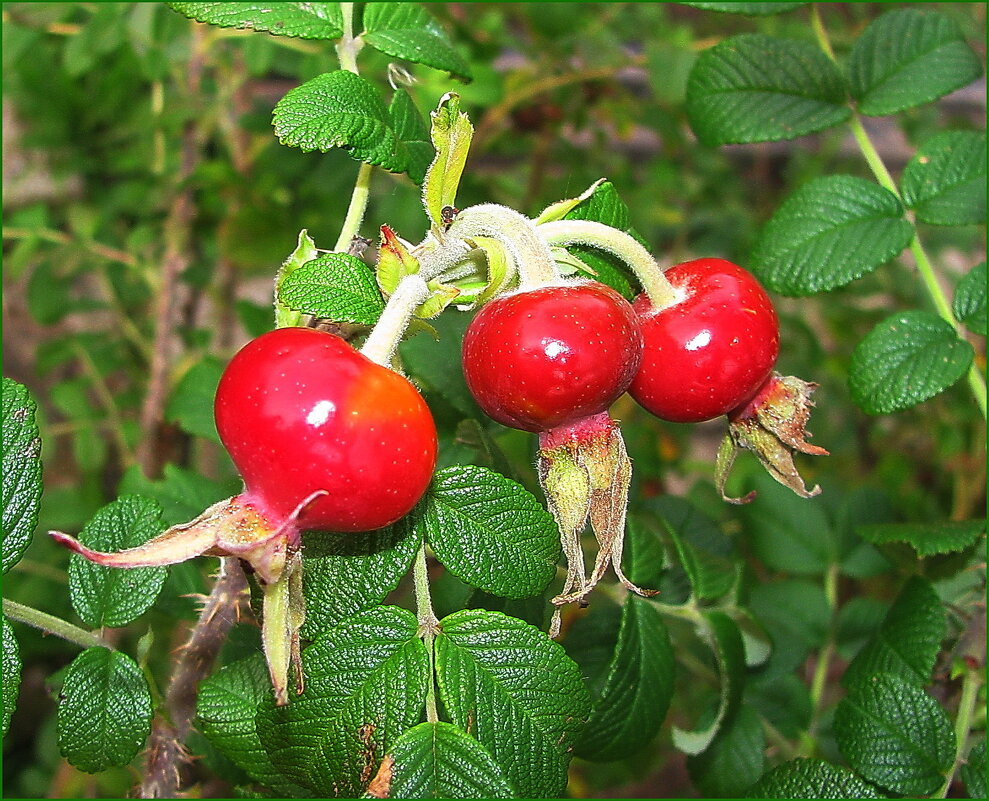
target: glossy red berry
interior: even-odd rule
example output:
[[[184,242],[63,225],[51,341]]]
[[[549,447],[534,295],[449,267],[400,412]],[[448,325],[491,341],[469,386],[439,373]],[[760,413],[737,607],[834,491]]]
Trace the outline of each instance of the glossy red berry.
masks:
[[[309,328],[283,328],[264,334],[246,345],[229,363],[220,381],[215,400],[215,416],[219,435],[246,483],[243,500],[257,507],[275,525],[288,520],[300,503],[320,489],[327,492],[305,508],[295,525],[300,528],[361,532],[389,525],[409,512],[424,493],[430,481],[438,452],[434,421],[423,398],[406,378],[366,358],[337,336]]]
[[[543,431],[605,411],[627,388],[638,367],[641,356],[642,339],[634,309],[617,292],[595,281],[548,286],[495,298],[478,312],[466,331],[462,353],[465,378],[474,398],[490,417],[506,426],[528,431]]]
[[[674,305],[656,311],[646,295],[638,296],[633,305],[640,318],[644,342],[642,364],[629,389],[630,394],[646,409],[662,419],[675,422],[699,422],[723,415],[747,401],[763,384],[770,374],[778,356],[779,346],[778,319],[769,297],[753,276],[742,268],[723,259],[703,258],[673,266],[664,273],[681,297]]]

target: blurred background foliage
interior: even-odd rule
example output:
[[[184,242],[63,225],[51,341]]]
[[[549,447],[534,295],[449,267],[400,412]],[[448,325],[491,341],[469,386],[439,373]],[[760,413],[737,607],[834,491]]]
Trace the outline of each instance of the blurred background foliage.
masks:
[[[124,491],[148,493],[163,502],[169,523],[187,519],[237,489],[236,477],[212,426],[211,397],[223,363],[245,339],[272,327],[271,280],[304,227],[321,247],[333,246],[359,166],[343,152],[305,153],[278,144],[269,125],[272,107],[289,89],[337,65],[326,44],[195,25],[158,3],[4,3],[3,8],[3,373],[27,385],[39,403],[46,487],[39,530],[76,531],[99,507]],[[734,34],[753,31],[811,41],[805,12],[758,17],[711,13],[675,3],[426,3],[471,65],[474,81],[464,85],[425,67],[391,64],[381,53],[361,53],[362,75],[406,86],[425,114],[446,91],[458,91],[477,131],[458,203],[500,202],[530,215],[606,176],[631,208],[632,223],[664,266],[703,255],[745,263],[758,231],[787,193],[814,177],[838,172],[869,176],[844,126],[789,142],[709,148],[697,143],[685,119],[686,77],[699,52]],[[909,264],[894,264],[831,294],[799,300],[777,298],[783,328],[780,370],[821,383],[810,428],[832,455],[803,467],[825,490],[813,514],[761,483],[766,501],[741,512],[718,502],[709,476],[722,423],[687,427],[658,422],[624,398],[616,408],[636,465],[633,509],[645,512],[679,494],[704,505],[731,532],[782,513],[847,539],[847,519],[959,520],[981,515],[985,504],[984,428],[963,384],[899,416],[868,418],[851,403],[845,381],[851,347],[891,310],[926,304]],[[25,666],[21,698],[4,749],[4,793],[13,796],[125,795],[135,779],[126,768],[87,777],[58,759],[52,693],[75,648],[33,633],[20,637]],[[924,139],[941,129],[984,129],[985,79],[925,107],[868,121],[870,133],[895,176]],[[689,795],[686,767],[663,733],[657,747],[620,762],[573,770],[572,795]],[[150,676],[182,639],[174,619],[192,619],[207,580],[199,563],[175,567],[137,650]],[[4,582],[4,595],[72,619],[66,583],[68,554],[40,535]],[[984,3],[827,3],[821,9],[839,58],[875,16],[893,6],[933,7],[956,21],[984,60],[986,12]],[[417,242],[428,228],[417,188],[407,178],[376,171],[363,235],[375,239],[381,222]],[[867,594],[850,629],[878,620],[892,591],[888,570],[897,553],[860,547],[840,587],[843,596]],[[923,228],[924,242],[948,285],[985,257],[985,226]],[[459,318],[454,312],[440,318],[441,343],[413,340],[405,355],[442,365],[426,386],[457,380]],[[465,435],[449,396],[430,393],[449,461],[462,457]],[[739,545],[758,578],[817,571],[764,559],[775,544],[757,539]],[[532,439],[516,431],[497,434],[521,480],[534,483]],[[943,573],[961,594],[979,580],[945,563]],[[223,759],[196,741],[218,782],[226,776]],[[736,488],[755,482],[754,460],[741,463]],[[682,687],[673,713],[691,706],[692,688]],[[169,303],[172,336],[155,338]],[[764,591],[750,603],[770,609],[779,599]],[[144,626],[114,631],[118,638],[140,637]],[[667,603],[677,591],[666,577]],[[234,639],[228,649],[256,647]]]

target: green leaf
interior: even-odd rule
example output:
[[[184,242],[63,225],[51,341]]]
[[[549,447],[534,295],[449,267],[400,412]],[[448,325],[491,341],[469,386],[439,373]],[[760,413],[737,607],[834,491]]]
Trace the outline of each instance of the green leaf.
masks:
[[[6,573],[21,557],[30,543],[38,518],[42,487],[41,441],[38,427],[35,421],[36,404],[25,387],[5,376],[2,380],[2,489],[3,515],[2,572]]]
[[[858,102],[858,110],[864,115],[885,115],[926,103],[968,84],[982,74],[981,61],[965,41],[963,33],[955,22],[943,14],[912,8],[903,8],[884,13],[872,22],[855,43],[849,56],[848,67],[851,92]]]
[[[687,757],[687,768],[693,783],[703,796],[711,798],[736,798],[762,775],[765,759],[764,753],[766,745],[761,718],[752,707],[746,705],[740,707],[733,719],[724,725],[707,749],[703,753]]]
[[[163,479],[154,480],[146,479],[137,465],[126,470],[118,489],[119,494],[135,494],[155,499],[162,506],[164,522],[168,525],[176,525],[193,519],[205,509],[217,502],[236,493],[242,485],[239,481],[223,484],[211,480],[197,472],[169,463],[164,466]]]
[[[374,274],[365,264],[355,257],[344,253],[327,253],[309,262],[294,271],[283,280],[279,289],[279,301],[290,308],[320,317],[340,322],[349,322],[369,326],[375,323],[384,307],[384,302],[377,287]]]
[[[468,80],[471,76],[469,66],[456,50],[443,29],[430,14],[417,3],[395,2],[366,3],[363,14],[364,32],[361,37],[367,44],[388,55],[448,72],[457,77]]]
[[[718,12],[749,15],[772,15],[792,10],[804,6],[806,2],[684,2],[681,4],[704,10],[708,10]]]
[[[422,520],[426,537],[439,561],[465,583],[496,595],[508,598],[525,598],[540,593],[555,576],[560,550],[558,530],[552,518],[531,493],[512,480],[485,468],[472,465],[458,465],[437,472],[421,508]]]
[[[377,88],[364,78],[345,70],[339,70],[318,76],[291,90],[276,104],[273,114],[274,131],[282,144],[297,147],[304,151],[327,151],[336,147],[344,148],[357,160],[398,173],[408,170],[410,159],[409,149],[396,132],[388,109],[384,104]]]
[[[888,414],[914,406],[938,394],[958,381],[968,370],[974,355],[973,346],[960,338],[950,324],[933,313],[925,311],[907,311],[890,316],[876,326],[853,350],[849,367],[849,386],[853,400],[868,414]]]
[[[713,649],[717,661],[720,683],[720,696],[718,710],[712,722],[704,728],[688,731],[674,725],[672,732],[673,743],[681,751],[689,755],[698,755],[708,748],[722,727],[732,720],[741,701],[746,667],[743,641],[738,627],[730,617],[719,611],[703,611],[703,624],[698,628],[701,635]]]
[[[307,229],[302,229],[299,234],[296,247],[292,254],[282,263],[275,280],[275,327],[279,328],[300,325],[304,316],[301,312],[287,307],[280,300],[280,290],[285,279],[291,274],[320,255],[314,241],[308,234]]]
[[[730,591],[736,580],[735,550],[731,541],[721,531],[715,522],[684,499],[668,496],[658,500],[656,505],[659,509],[666,532],[673,544],[679,561],[689,580],[694,596],[702,600],[718,598]]]
[[[961,552],[975,544],[986,533],[986,520],[942,521],[934,523],[896,523],[864,525],[856,527],[856,532],[867,541],[879,545],[895,542],[905,542],[917,551],[918,556],[922,557]]]
[[[399,352],[408,372],[415,377],[428,393],[436,393],[452,406],[462,417],[485,419],[466,384],[461,363],[461,345],[466,328],[472,318],[469,314],[443,314],[433,322],[439,335],[439,342],[433,341],[425,337],[416,337],[400,343]]]
[[[467,115],[460,111],[460,96],[454,93],[448,93],[442,96],[436,108],[430,115],[431,121],[430,136],[437,155],[427,170],[423,186],[423,201],[426,212],[435,227],[442,226],[442,209],[454,206],[457,192],[468,154],[474,130]]]
[[[773,643],[773,648],[769,660],[760,672],[760,679],[764,680],[774,676],[783,676],[793,672],[806,658],[810,651],[823,645],[827,636],[831,610],[821,584],[803,579],[789,578],[757,584],[752,589],[748,607],[767,631]]]
[[[987,797],[986,765],[986,742],[984,739],[969,750],[968,756],[960,771],[961,777],[965,784],[969,797],[975,799]]]
[[[945,611],[936,591],[929,581],[915,575],[908,580],[886,615],[876,634],[859,652],[848,666],[842,680],[844,686],[851,687],[868,682],[875,673],[882,673],[892,675],[904,681],[923,686],[929,682],[942,641],[946,635],[947,623]]]
[[[298,38],[333,40],[343,35],[343,22],[339,2],[168,2],[168,6],[179,13],[192,19],[221,27],[232,27]]]
[[[177,424],[187,433],[214,441],[220,442],[213,415],[213,401],[216,393],[216,389],[225,366],[221,360],[213,356],[206,356],[200,361],[194,364],[182,377],[173,391],[165,410],[166,419]]]
[[[834,63],[820,50],[809,43],[775,38],[760,34],[743,34],[728,38],[702,53],[694,64],[688,80],[686,109],[691,126],[702,143],[709,145],[787,140],[834,126],[846,120],[852,112],[847,104],[843,78]]]
[[[5,617],[0,616],[0,625],[2,625],[2,671],[0,675],[2,679],[2,693],[3,703],[1,736],[5,736],[8,730],[11,718],[16,706],[21,678],[22,662],[19,651],[19,646],[11,626]]]
[[[774,798],[787,799],[799,798],[820,799],[883,798],[874,788],[848,769],[821,760],[800,758],[781,764],[765,775],[747,791],[746,797],[764,799]]]
[[[347,533],[309,532],[305,535],[304,584],[307,613],[302,632],[304,637],[315,638],[320,632],[378,604],[395,588],[406,573],[422,540],[421,523],[417,509],[390,527],[360,534]]]
[[[422,184],[426,171],[434,158],[435,153],[425,121],[406,90],[398,89],[394,93],[389,109],[391,125],[399,139],[404,143],[409,153],[407,171],[411,180],[418,184]]]
[[[958,283],[953,300],[953,312],[957,319],[963,323],[972,331],[985,336],[987,331],[986,292],[987,277],[986,272],[986,262],[983,261],[970,270]]]
[[[952,766],[955,752],[955,737],[949,720],[940,705],[919,687],[898,677],[884,674],[874,674],[868,680],[854,685],[835,710],[834,731],[838,746],[848,763],[866,779],[891,791],[905,795],[930,795],[943,783],[945,775]]]
[[[59,752],[74,766],[83,772],[96,773],[113,766],[126,765],[141,749],[150,732],[152,706],[150,693],[142,671],[130,657],[120,652],[94,646],[80,653],[66,669],[57,716]]]
[[[815,179],[803,185],[789,196],[762,229],[753,250],[751,265],[758,278],[770,289],[788,296],[805,296],[843,286],[872,271],[898,254],[908,245],[913,235],[913,227],[903,216],[903,208],[894,194],[870,181],[852,176],[834,175]]]
[[[474,737],[490,752],[521,797],[559,797],[567,784],[567,768],[577,733],[589,714],[590,702],[576,666],[559,645],[533,626],[499,613],[465,609],[443,619],[435,642],[437,682],[442,703],[453,723]]]
[[[576,755],[595,761],[608,761],[620,759],[646,746],[658,732],[669,708],[674,686],[675,658],[668,631],[661,615],[653,604],[630,594],[623,605],[617,643],[601,687],[594,700],[591,715],[578,743]]]
[[[127,569],[105,567],[95,564],[76,554],[71,554],[68,572],[70,596],[73,607],[81,619],[92,628],[123,626],[136,619],[153,604],[166,580],[168,571],[166,567],[150,567]],[[79,535],[79,540],[85,545],[99,551],[114,552],[142,544],[166,529],[161,508],[155,500],[135,495],[125,495],[100,509]]]
[[[290,780],[323,796],[357,797],[363,793],[383,757],[403,732],[420,722],[429,676],[427,652],[417,632],[418,622],[409,611],[385,605],[355,616],[322,633],[303,653],[306,682],[305,692],[283,707],[275,707],[271,695],[263,701],[257,716],[257,732],[275,767]]]
[[[255,724],[256,713],[261,702],[271,694],[271,683],[263,656],[259,653],[224,667],[200,684],[197,702],[197,727],[226,757],[256,780],[269,787],[281,797],[297,797],[309,795],[305,790],[287,781],[275,767],[261,743]]]
[[[939,134],[926,141],[904,168],[901,180],[903,201],[907,207],[915,210],[919,221],[936,225],[959,225],[984,223],[986,219],[986,179],[987,173],[986,136],[984,131],[948,131]]]
[[[389,755],[392,760],[390,785],[379,788],[393,798],[438,799],[471,798],[516,798],[514,791],[491,755],[474,739],[452,724],[440,721],[422,723],[407,731],[397,740]]]

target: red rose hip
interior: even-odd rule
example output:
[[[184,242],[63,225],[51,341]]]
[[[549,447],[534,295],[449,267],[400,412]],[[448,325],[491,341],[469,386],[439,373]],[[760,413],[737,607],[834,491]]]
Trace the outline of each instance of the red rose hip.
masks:
[[[464,338],[462,354],[464,374],[471,393],[488,416],[507,426],[533,432],[545,431],[604,411],[628,388],[641,359],[642,337],[634,310],[617,292],[597,282],[582,282],[563,285],[552,285],[499,297],[484,306],[470,323]]]
[[[751,398],[769,376],[778,356],[779,346],[778,318],[768,295],[752,275],[742,268],[723,259],[705,258],[676,265],[664,273],[681,297],[675,304],[659,310],[653,308],[647,296],[641,295],[632,303],[641,321],[644,344],[642,363],[629,389],[630,394],[646,409],[662,419],[674,422],[701,422],[726,414]]]
[[[406,377],[373,362],[334,335],[309,328],[283,328],[266,333],[246,345],[232,359],[221,378],[214,403],[218,434],[246,483],[246,490],[241,499],[254,506],[275,525],[288,521],[301,502],[321,490],[326,492],[304,508],[294,528],[342,531],[365,531],[389,525],[409,512],[426,490],[435,465],[437,450],[435,425],[425,401]]]

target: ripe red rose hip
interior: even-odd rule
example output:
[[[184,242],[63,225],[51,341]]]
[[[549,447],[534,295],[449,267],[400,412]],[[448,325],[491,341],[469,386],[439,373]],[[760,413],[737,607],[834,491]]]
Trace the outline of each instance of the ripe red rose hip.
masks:
[[[751,397],[770,375],[779,351],[778,319],[769,297],[753,276],[742,268],[723,259],[705,258],[676,265],[664,273],[681,298],[673,305],[659,310],[653,308],[647,296],[641,295],[632,303],[640,319],[644,342],[642,364],[629,389],[630,394],[646,409],[662,419],[675,422],[698,422],[715,418],[736,408]]]
[[[563,285],[550,285],[497,298],[481,308],[467,329],[463,344],[463,368],[468,387],[483,410],[495,420],[507,426],[533,432],[544,431],[605,411],[627,388],[638,367],[641,356],[642,338],[634,309],[617,292],[597,282],[582,282]]]
[[[255,507],[275,525],[287,521],[304,500],[320,490],[327,492],[305,507],[295,527],[341,531],[366,531],[393,523],[411,510],[428,487],[436,460],[437,444],[435,425],[425,401],[405,377],[373,362],[334,335],[309,328],[280,328],[256,338],[235,355],[221,377],[214,403],[218,433],[245,482],[246,491],[240,498]]]

